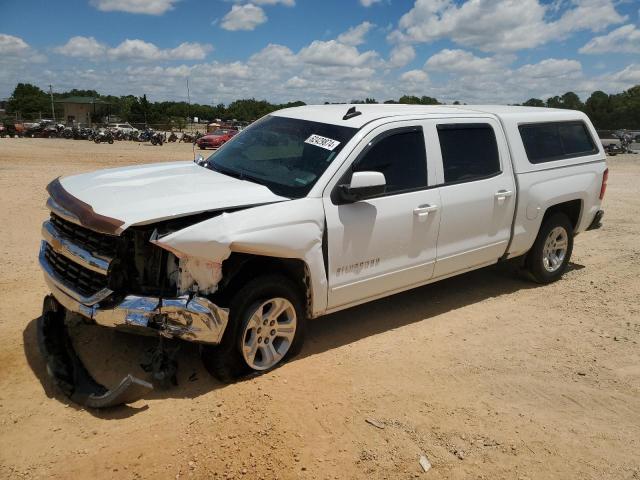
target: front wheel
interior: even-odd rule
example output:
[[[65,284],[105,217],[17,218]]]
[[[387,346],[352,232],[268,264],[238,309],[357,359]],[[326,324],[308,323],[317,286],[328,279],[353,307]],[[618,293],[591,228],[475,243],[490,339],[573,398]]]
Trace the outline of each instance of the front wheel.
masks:
[[[534,281],[544,284],[551,283],[560,279],[567,267],[572,253],[573,245],[573,225],[567,216],[563,213],[555,213],[545,220],[541,227],[535,242],[526,259],[526,267]]]
[[[251,280],[235,294],[231,302],[229,322],[220,345],[213,347],[204,347],[202,351],[203,362],[208,371],[220,380],[227,382],[253,372],[263,372],[272,369],[298,353],[302,347],[306,323],[306,312],[301,289],[283,275],[265,275]]]

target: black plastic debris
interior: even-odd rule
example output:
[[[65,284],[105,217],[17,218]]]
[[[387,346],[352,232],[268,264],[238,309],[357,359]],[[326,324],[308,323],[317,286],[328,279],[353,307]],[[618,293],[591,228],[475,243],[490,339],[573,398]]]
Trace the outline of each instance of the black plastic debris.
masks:
[[[38,321],[38,342],[41,353],[45,360],[48,374],[67,397],[75,403],[92,408],[107,408],[136,401],[153,389],[153,385],[130,374],[124,377],[117,387],[110,390],[95,381],[78,356],[70,339],[65,321],[65,310],[51,294],[44,298],[42,315]]]

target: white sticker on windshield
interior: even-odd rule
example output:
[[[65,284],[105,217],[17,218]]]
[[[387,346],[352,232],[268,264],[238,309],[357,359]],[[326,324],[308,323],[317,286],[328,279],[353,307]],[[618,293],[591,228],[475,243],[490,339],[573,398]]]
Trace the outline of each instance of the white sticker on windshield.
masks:
[[[305,144],[306,143],[320,147],[330,151],[333,151],[340,143],[339,141],[321,136],[314,134],[313,133],[310,137],[305,140]]]

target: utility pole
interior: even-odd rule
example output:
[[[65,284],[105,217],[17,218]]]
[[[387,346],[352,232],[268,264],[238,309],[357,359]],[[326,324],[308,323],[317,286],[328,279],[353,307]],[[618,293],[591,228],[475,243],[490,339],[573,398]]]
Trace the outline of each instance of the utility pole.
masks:
[[[54,106],[54,103],[52,89],[52,85],[49,85],[50,90],[51,106],[52,118],[54,123],[56,122]]]
[[[189,80],[187,76],[186,82],[188,101],[188,115],[189,123],[191,124],[192,122],[190,110],[190,99]]]

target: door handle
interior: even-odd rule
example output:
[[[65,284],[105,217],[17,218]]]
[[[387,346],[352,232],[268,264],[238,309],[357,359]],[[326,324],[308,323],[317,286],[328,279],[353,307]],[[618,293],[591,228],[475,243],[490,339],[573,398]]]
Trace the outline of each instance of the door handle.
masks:
[[[495,193],[495,197],[499,199],[504,199],[513,195],[513,192],[509,190],[506,190],[502,189],[504,190],[499,190],[499,191]]]
[[[414,208],[413,212],[415,216],[421,217],[425,217],[429,215],[429,213],[435,212],[440,208],[436,205],[432,205],[426,204],[425,205],[421,205],[415,208]]]

